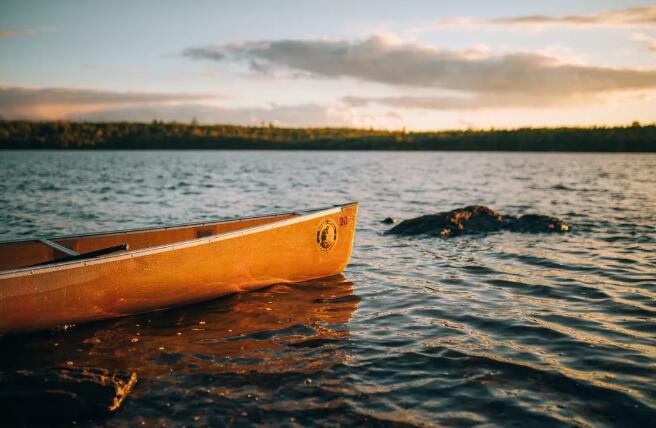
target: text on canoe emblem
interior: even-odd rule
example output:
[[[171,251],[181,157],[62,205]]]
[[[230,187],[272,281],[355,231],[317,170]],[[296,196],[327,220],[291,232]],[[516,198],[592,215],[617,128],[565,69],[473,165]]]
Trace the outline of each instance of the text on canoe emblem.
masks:
[[[325,251],[329,251],[333,248],[337,241],[337,226],[335,222],[331,219],[326,219],[320,223],[317,233],[317,242],[321,250]]]

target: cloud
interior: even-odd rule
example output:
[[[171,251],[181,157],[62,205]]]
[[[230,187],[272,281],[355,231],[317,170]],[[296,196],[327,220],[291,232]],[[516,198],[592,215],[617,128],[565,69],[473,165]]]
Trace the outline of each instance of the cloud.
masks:
[[[0,39],[7,38],[11,38],[21,36],[26,36],[52,32],[59,31],[55,28],[24,28],[26,29],[14,30],[0,30]]]
[[[402,90],[455,91],[470,98],[433,97],[415,98],[381,99],[377,102],[400,107],[405,103],[460,108],[485,107],[510,103],[517,105],[538,104],[557,104],[559,100],[565,102],[576,96],[583,96],[589,100],[598,99],[599,95],[610,92],[656,88],[656,70],[605,67],[563,62],[559,58],[545,54],[520,52],[496,55],[480,49],[458,51],[439,49],[413,42],[402,42],[379,36],[374,36],[364,40],[289,40],[254,42],[192,48],[184,51],[184,55],[190,58],[229,63],[245,64],[253,72],[268,74],[281,71],[287,73],[302,73],[306,76],[331,79],[350,78],[389,85]],[[358,99],[350,98],[351,106]]]
[[[629,8],[612,11],[607,11],[593,14],[556,17],[542,16],[542,15],[495,19],[488,21],[489,23],[499,25],[511,25],[535,27],[550,26],[580,26],[603,27],[628,27],[651,26],[656,25],[656,7],[641,7],[639,8]]]
[[[0,107],[11,106],[27,106],[41,104],[107,104],[142,103],[164,101],[183,101],[214,98],[215,97],[203,94],[169,93],[125,92],[68,88],[36,88],[14,87],[0,87]]]
[[[220,97],[216,95],[179,93],[117,92],[113,91],[66,88],[35,88],[13,87],[0,87],[0,116],[7,118],[20,118],[43,119],[62,118],[75,112],[86,112],[106,109],[109,106],[129,106],[158,103],[172,103],[205,100]]]
[[[49,120],[122,121],[149,121],[156,120],[189,122],[195,120],[201,123],[217,123],[251,125],[270,123],[283,126],[369,126],[371,118],[361,113],[355,112],[348,106],[341,105],[329,106],[314,104],[284,105],[272,104],[267,107],[233,108],[199,104],[200,101],[221,98],[217,96],[177,93],[116,92],[109,91],[63,88],[47,88],[39,89],[16,87],[0,87],[0,117],[7,119]]]
[[[536,28],[568,26],[566,27],[650,27],[656,25],[656,7],[637,7],[596,13],[564,16],[531,15],[483,20],[465,17],[440,19],[430,25],[434,28],[454,28],[471,29],[483,27],[495,27],[493,26]]]
[[[637,41],[642,42],[647,50],[653,53],[656,53],[656,38],[648,36],[648,35],[640,33],[636,33],[631,35],[631,39]]]
[[[604,101],[598,97],[587,98],[583,99],[575,94],[568,96],[553,96],[543,95],[539,97],[523,94],[477,94],[472,96],[402,96],[380,97],[369,97],[349,96],[342,99],[345,104],[354,107],[364,107],[372,104],[405,109],[450,110],[475,110],[493,108],[529,108],[564,107],[582,105]]]
[[[147,106],[111,109],[83,114],[74,114],[67,118],[74,120],[101,121],[137,121],[141,122],[155,120],[188,122],[195,120],[201,123],[215,123],[249,125],[274,124],[280,126],[301,127],[310,126],[322,127],[331,126],[361,126],[362,119],[353,114],[349,109],[337,106],[326,106],[314,104],[286,105],[273,104],[268,107],[238,108],[228,108],[203,105],[185,104],[172,106]]]

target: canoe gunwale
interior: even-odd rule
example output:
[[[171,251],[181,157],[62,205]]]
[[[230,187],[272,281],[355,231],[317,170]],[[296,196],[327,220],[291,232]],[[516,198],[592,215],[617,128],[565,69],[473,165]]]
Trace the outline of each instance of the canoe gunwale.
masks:
[[[183,223],[178,223],[166,226],[143,227],[130,229],[124,229],[102,232],[94,232],[78,234],[73,234],[49,236],[47,240],[56,240],[91,237],[99,237],[149,231],[165,231],[185,228],[190,227],[198,227],[229,223],[236,223],[248,220],[262,219],[272,217],[290,214],[304,215],[333,208],[342,208],[357,204],[357,201],[356,201],[324,207],[302,210],[284,211],[252,216],[237,216],[199,222]],[[30,237],[11,240],[0,241],[0,245],[8,244],[42,240],[42,237]]]
[[[92,236],[102,236],[143,231],[154,231],[234,222],[245,220],[272,217],[288,214],[298,214],[297,216],[276,221],[262,225],[252,226],[247,228],[189,240],[181,241],[115,254],[110,254],[89,260],[54,263],[38,267],[27,267],[0,271],[0,280],[16,277],[40,274],[79,267],[116,261],[176,250],[244,236],[307,221],[337,213],[342,212],[346,207],[357,204],[357,201],[325,208],[297,211],[290,211],[273,214],[268,214],[260,216],[231,218],[210,222],[191,223],[159,228],[144,228],[118,231],[54,237],[50,239],[78,238]],[[30,241],[34,239],[22,239],[15,241],[5,241],[0,244]]]

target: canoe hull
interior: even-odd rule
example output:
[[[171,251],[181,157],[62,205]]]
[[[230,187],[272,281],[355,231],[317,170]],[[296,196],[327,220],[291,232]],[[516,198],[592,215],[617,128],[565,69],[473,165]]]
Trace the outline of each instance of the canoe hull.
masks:
[[[63,264],[0,275],[0,334],[46,329],[64,325],[129,315],[207,300],[238,292],[251,290],[277,283],[297,282],[340,274],[349,260],[354,238],[358,204],[350,204],[328,210],[324,210],[234,232],[160,246],[84,262]]]

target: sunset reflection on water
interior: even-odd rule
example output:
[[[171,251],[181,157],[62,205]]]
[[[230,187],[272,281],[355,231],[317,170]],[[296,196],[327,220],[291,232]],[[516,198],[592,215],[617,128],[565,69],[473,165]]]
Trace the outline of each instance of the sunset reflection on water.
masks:
[[[20,337],[2,338],[3,370],[29,374],[32,369],[41,376],[45,367],[57,374],[61,369],[70,377],[71,370],[102,369],[108,374],[136,375],[138,384],[133,393],[138,396],[149,388],[149,384],[159,378],[194,374],[285,373],[292,372],[308,374],[328,369],[348,358],[341,344],[349,339],[348,323],[361,300],[354,294],[353,285],[344,275],[334,277],[295,284],[274,285],[259,291],[239,294],[201,304],[71,328],[66,330]],[[47,395],[36,394],[37,399],[47,399]],[[219,387],[218,395],[225,392]],[[78,386],[72,384],[71,392]]]
[[[84,380],[84,386],[112,376],[124,383],[133,372],[139,379],[118,410],[102,421],[112,426],[157,425],[385,425],[398,423],[422,426],[506,425],[510,420],[525,425],[649,426],[656,414],[655,373],[656,338],[656,227],[656,156],[646,155],[487,153],[219,152],[14,152],[0,158],[0,170],[7,197],[0,212],[0,234],[6,239],[42,234],[64,234],[178,223],[321,206],[328,202],[361,201],[353,256],[342,277],[295,285],[280,285],[196,305],[40,334],[0,339],[0,378],[25,370],[26,382],[4,377],[5,411],[23,402],[27,414],[46,413],[43,379],[62,378],[64,391],[79,391],[70,379]],[[572,225],[571,233],[554,235],[503,232],[446,239],[427,237],[403,238],[383,234],[390,226],[380,222],[388,216],[402,219],[479,203],[512,215],[536,213],[560,217]],[[67,420],[106,417],[96,412],[82,418],[83,403],[62,405]],[[104,399],[103,389],[89,397]],[[96,181],[98,170],[107,178]]]

